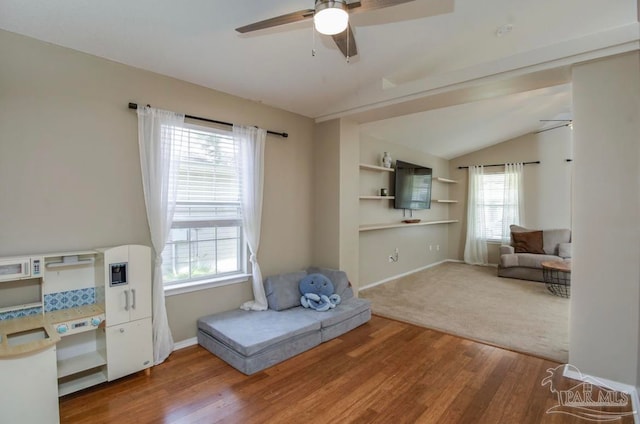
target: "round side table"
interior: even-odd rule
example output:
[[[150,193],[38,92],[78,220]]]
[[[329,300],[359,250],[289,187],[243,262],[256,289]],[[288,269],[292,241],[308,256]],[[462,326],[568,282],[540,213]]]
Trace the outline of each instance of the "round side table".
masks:
[[[543,270],[543,276],[547,289],[553,294],[557,296],[568,298],[570,297],[571,275],[571,261],[545,261],[541,263]]]

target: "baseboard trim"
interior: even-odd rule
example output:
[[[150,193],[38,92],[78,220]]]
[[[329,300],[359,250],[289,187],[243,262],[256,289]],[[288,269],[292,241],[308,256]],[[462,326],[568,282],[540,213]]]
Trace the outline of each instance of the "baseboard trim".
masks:
[[[198,344],[197,337],[193,337],[188,339],[177,342],[174,343],[174,347],[173,351],[179,350],[188,347]]]
[[[446,259],[441,261],[427,265],[423,267],[416,269],[400,274],[391,277],[375,282],[371,283],[359,288],[359,291],[365,290],[385,283],[390,281],[410,275],[433,267],[447,262],[463,263],[465,261],[450,259]]]
[[[563,376],[569,378],[580,381],[589,383],[617,391],[625,393],[631,398],[634,419],[634,423],[639,424],[640,422],[640,417],[638,413],[638,409],[640,405],[640,400],[637,387],[623,383],[582,373],[571,368],[570,369],[570,364],[566,364],[563,371]]]

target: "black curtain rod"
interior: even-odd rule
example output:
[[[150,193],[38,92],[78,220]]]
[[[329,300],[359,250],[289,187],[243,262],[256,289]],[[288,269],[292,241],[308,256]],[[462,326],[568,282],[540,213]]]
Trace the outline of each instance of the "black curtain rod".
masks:
[[[228,126],[233,126],[234,124],[228,122],[199,117],[185,114],[185,118],[196,120]],[[288,138],[288,133],[284,132],[278,132],[267,130],[267,133],[270,134],[280,136],[284,138]],[[129,109],[137,110],[138,104],[130,102],[128,105]]]
[[[560,128],[566,127],[570,127],[572,124],[572,122],[570,122],[570,123],[558,125],[556,126],[540,130],[534,132],[534,134],[538,134],[544,132]]]
[[[505,164],[492,164],[488,165],[481,165],[484,167],[492,167],[505,166]],[[539,164],[542,162],[538,161],[532,161],[530,162],[523,162],[523,165],[534,164]],[[465,169],[469,168],[469,166],[459,166],[458,169]]]

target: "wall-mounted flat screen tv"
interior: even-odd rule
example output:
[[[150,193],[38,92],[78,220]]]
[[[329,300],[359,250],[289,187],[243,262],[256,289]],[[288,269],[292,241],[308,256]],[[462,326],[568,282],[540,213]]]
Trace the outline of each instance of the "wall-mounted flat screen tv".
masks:
[[[397,160],[396,162],[395,179],[395,198],[394,207],[397,209],[409,209],[413,210],[426,209],[430,209],[431,201],[432,175],[432,169],[428,167],[413,164]]]

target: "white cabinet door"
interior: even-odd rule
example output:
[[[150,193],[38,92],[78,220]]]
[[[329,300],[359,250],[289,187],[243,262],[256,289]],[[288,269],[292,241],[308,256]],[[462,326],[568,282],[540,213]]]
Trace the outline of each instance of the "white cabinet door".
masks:
[[[107,322],[107,326],[118,325],[130,321],[149,317],[152,315],[151,280],[151,257],[150,248],[140,245],[129,245],[108,249],[105,253],[105,298]],[[126,263],[127,270],[126,274],[127,280],[125,284],[110,286],[111,269],[110,264]]]
[[[138,245],[129,245],[129,286],[131,299],[130,320],[137,320],[151,316],[152,304],[151,255],[149,247]]]
[[[106,322],[107,326],[115,325],[128,322],[130,318],[130,314],[131,296],[129,283],[115,286],[110,286],[111,269],[110,265],[120,263],[129,263],[129,251],[128,246],[119,246],[105,251],[104,263],[105,271],[105,296]]]
[[[108,284],[105,291],[106,305],[106,325],[111,326],[129,322],[130,318],[131,302],[131,294],[128,286],[109,287]]]
[[[152,333],[151,324],[151,318],[147,318],[120,325],[114,326],[106,327],[107,361],[107,377],[109,381],[140,371],[153,365]]]

